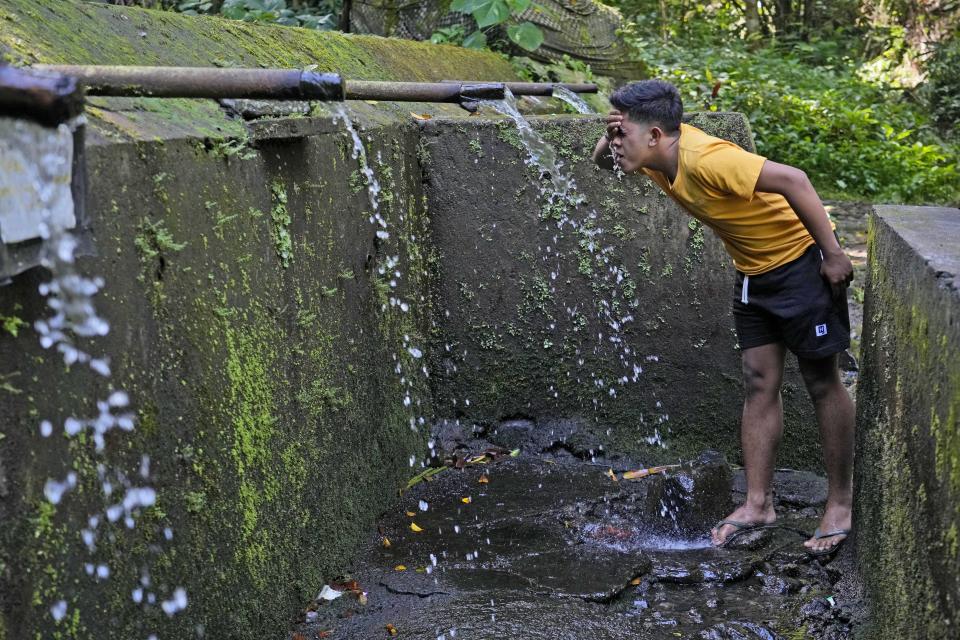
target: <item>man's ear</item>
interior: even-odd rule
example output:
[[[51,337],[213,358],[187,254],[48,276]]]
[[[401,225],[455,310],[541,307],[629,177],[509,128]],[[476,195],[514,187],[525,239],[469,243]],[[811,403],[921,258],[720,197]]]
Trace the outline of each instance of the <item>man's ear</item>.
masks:
[[[649,147],[657,146],[660,142],[665,136],[663,130],[657,126],[653,126],[650,130],[650,136],[648,144]]]

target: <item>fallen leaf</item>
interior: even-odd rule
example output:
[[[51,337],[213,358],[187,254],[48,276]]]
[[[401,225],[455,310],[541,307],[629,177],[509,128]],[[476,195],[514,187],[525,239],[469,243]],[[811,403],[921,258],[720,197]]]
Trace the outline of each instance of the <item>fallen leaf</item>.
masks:
[[[410,112],[411,116],[418,120],[427,120],[432,119],[430,118],[433,117],[428,114],[418,114],[414,112]]]
[[[472,497],[468,496],[467,497],[463,497],[461,498],[461,502],[465,504],[470,504],[472,501]]]
[[[359,604],[365,606],[368,604],[368,598],[366,593],[363,592],[359,594],[358,599]]]
[[[638,577],[639,578],[635,578],[630,581],[630,585],[636,586],[640,584],[641,584],[641,579]]]
[[[292,640],[307,640],[307,638],[304,634],[300,633],[294,633],[292,637]]]
[[[615,472],[613,472],[612,468],[609,468],[605,475],[610,478],[613,482],[617,482],[619,481],[617,476]]]
[[[424,573],[426,572],[426,568],[424,567],[420,567],[422,568],[416,568],[415,571],[417,573]]]
[[[622,479],[629,480],[641,479],[648,476],[660,473],[675,468],[679,467],[679,465],[666,465],[662,466],[652,467],[649,468],[625,472],[622,475]]]
[[[379,102],[375,100],[365,100],[364,102],[368,104],[374,105],[379,104]]]
[[[382,541],[382,546],[385,548],[390,548],[392,543],[391,542],[388,537],[384,537]]]
[[[478,482],[482,484],[486,484],[489,483],[489,479],[486,474],[482,474],[478,480]]]
[[[519,457],[521,452],[522,451],[518,448],[511,451],[510,454],[511,457]]]
[[[423,531],[424,530],[415,523],[416,522],[411,522],[410,527],[411,530],[418,533]]]
[[[407,511],[405,512],[408,517],[413,517],[417,514],[415,512],[411,511]]]
[[[395,571],[404,571],[408,568],[405,565],[399,564],[394,567]]]
[[[394,625],[388,623],[385,627],[386,630],[390,636],[395,636],[399,633],[398,632]]]
[[[332,631],[321,631],[317,633],[317,637],[318,639],[327,638],[331,636],[332,635]]]

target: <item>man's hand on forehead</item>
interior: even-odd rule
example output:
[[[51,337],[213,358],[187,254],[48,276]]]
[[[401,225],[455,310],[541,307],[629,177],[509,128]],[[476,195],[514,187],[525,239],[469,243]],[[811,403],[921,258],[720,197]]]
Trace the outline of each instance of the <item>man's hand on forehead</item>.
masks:
[[[609,140],[622,133],[621,126],[623,120],[623,116],[618,110],[612,110],[606,117],[606,125],[607,131],[606,135]]]

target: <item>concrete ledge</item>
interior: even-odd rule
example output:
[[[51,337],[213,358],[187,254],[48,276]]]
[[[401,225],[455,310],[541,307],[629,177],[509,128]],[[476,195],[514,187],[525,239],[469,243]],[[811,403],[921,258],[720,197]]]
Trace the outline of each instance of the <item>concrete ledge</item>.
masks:
[[[872,604],[875,633],[869,637],[916,639],[957,637],[960,632],[960,369],[960,293],[956,284],[960,268],[960,209],[878,206],[870,220],[868,272],[865,296],[862,369],[858,393],[855,529],[859,561]]]

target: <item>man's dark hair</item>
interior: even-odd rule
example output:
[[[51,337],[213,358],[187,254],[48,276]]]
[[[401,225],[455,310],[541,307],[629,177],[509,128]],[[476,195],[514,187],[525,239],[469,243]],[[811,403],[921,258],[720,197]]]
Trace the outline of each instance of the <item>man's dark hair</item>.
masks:
[[[665,133],[673,133],[679,129],[683,112],[682,101],[678,89],[668,82],[656,79],[651,79],[630,83],[620,88],[611,95],[610,102],[618,110],[628,115],[631,121],[655,124],[661,127]]]

